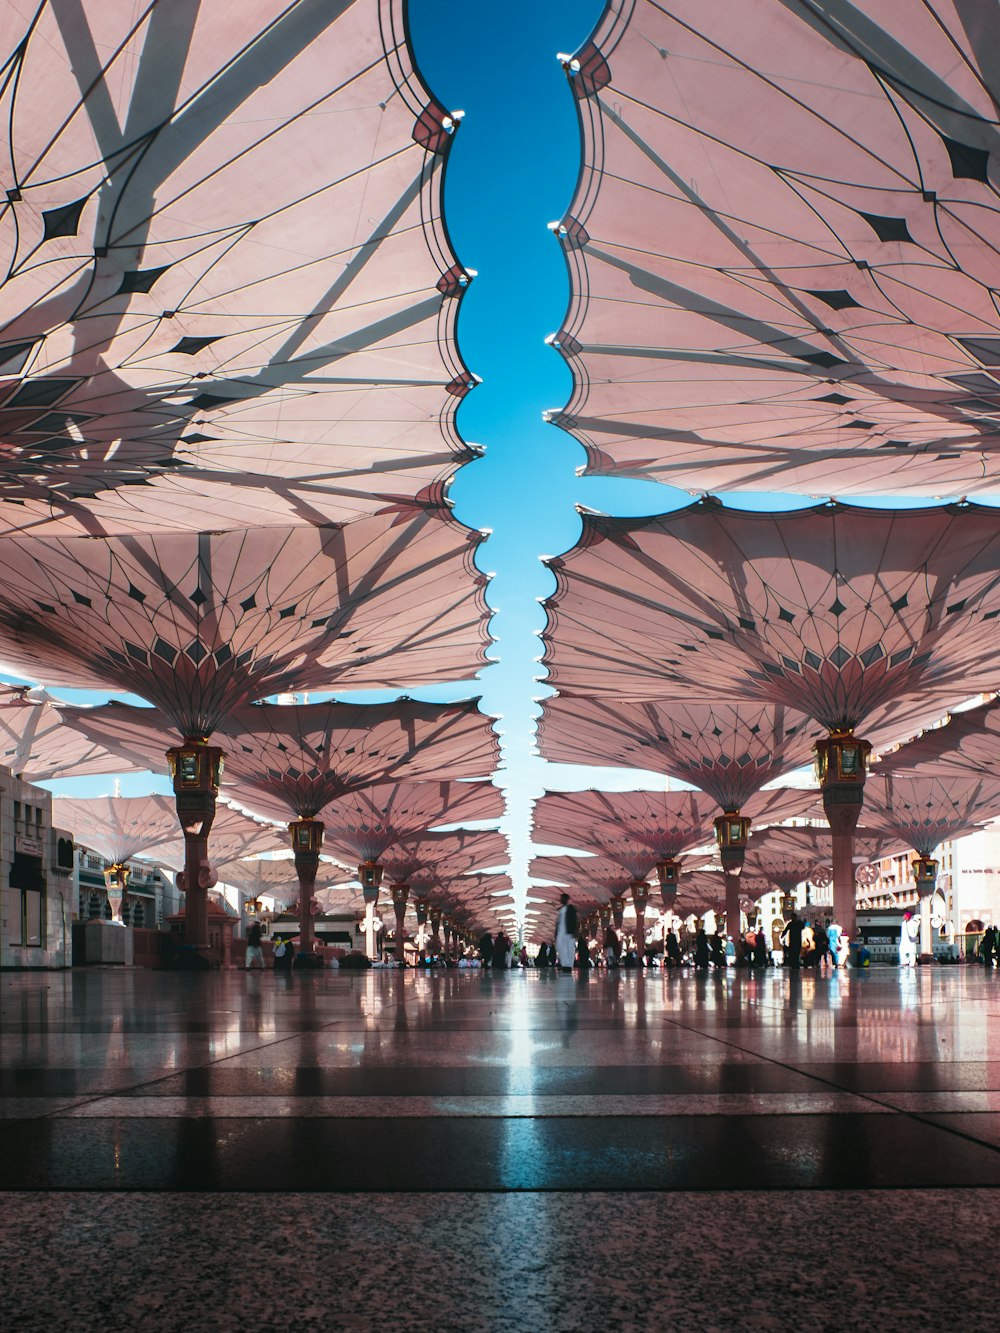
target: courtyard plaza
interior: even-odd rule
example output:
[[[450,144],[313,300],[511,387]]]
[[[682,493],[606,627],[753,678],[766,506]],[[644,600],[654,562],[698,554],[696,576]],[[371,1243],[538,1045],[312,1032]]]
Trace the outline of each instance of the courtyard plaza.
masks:
[[[0,1273],[6,1327],[28,1329],[368,1328],[582,1328],[594,1313],[603,1328],[794,1328],[854,1328],[996,1328],[1000,1165],[1000,972],[970,965],[814,975],[769,969],[764,975],[471,970],[182,974],[106,968],[3,976],[0,1185],[6,1224]]]

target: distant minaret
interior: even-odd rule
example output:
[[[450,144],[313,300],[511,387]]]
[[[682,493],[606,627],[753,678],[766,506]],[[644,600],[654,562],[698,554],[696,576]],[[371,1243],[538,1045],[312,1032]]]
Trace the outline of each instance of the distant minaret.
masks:
[[[115,798],[121,798],[121,780],[119,776],[114,779],[114,790],[113,794]]]

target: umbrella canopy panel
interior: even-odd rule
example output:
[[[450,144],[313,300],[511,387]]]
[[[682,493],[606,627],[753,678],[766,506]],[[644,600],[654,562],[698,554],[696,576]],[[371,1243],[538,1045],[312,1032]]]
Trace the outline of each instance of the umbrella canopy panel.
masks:
[[[53,797],[53,820],[57,826],[73,831],[74,840],[115,864],[122,864],[144,853],[152,852],[163,844],[177,841],[177,817],[175,799],[161,794],[140,797],[103,796],[92,798],[57,796]]]
[[[1000,330],[994,298],[998,243],[996,140],[1000,84],[990,6],[928,5],[921,0],[874,5],[791,3],[785,0],[610,0],[593,39],[567,64],[584,134],[584,165],[569,212],[558,229],[571,273],[572,297],[566,324],[555,340],[573,371],[575,390],[565,411],[553,417],[584,443],[591,470],[649,477],[697,491],[751,489],[825,495],[914,493],[936,497],[995,490],[1000,472]]]
[[[5,579],[0,594],[0,659],[31,675],[42,672],[49,681],[82,689],[115,686],[135,693],[162,708],[183,738],[209,735],[228,711],[269,694],[304,687],[377,688],[468,678],[484,663],[488,612],[481,593],[485,580],[472,563],[480,537],[449,518],[447,510],[404,505],[398,511],[340,526],[255,529],[247,532],[177,533],[155,537],[109,538],[6,538],[4,547]]]
[[[585,514],[582,541],[566,556],[550,562],[559,586],[548,604],[545,659],[552,683],[570,691],[630,700],[705,697],[770,701],[807,713],[828,728],[853,728],[865,721],[906,735],[953,704],[1000,683],[997,655],[1000,608],[1000,530],[995,509],[966,504],[897,512],[830,504],[795,512],[755,513],[727,509],[706,500],[670,514],[643,519],[614,519]]]
[[[324,818],[328,839],[362,860],[379,860],[391,846],[443,824],[463,824],[474,821],[499,819],[505,809],[500,789],[488,782],[418,781],[404,779],[380,784],[342,795],[324,809]]]
[[[76,777],[119,773],[140,767],[101,745],[91,741],[67,725],[56,701],[44,690],[24,687],[0,687],[0,763],[27,782],[41,782],[69,776]]]
[[[133,532],[341,521],[378,510],[390,499],[440,493],[455,467],[472,455],[453,430],[454,409],[472,382],[454,347],[457,300],[470,277],[454,259],[440,215],[443,166],[456,122],[437,106],[414,72],[405,31],[404,0],[325,4],[302,0],[243,0],[238,9],[155,0],[136,8],[86,0],[68,7],[45,0],[4,23],[2,56],[9,74],[4,119],[8,184],[0,225],[6,259],[0,293],[3,447],[0,469],[1,527],[52,533]]]
[[[964,836],[1000,815],[1000,777],[978,773],[899,772],[883,776],[872,776],[866,785],[864,822],[868,827],[881,829],[904,840],[909,847],[928,859],[942,842]]]

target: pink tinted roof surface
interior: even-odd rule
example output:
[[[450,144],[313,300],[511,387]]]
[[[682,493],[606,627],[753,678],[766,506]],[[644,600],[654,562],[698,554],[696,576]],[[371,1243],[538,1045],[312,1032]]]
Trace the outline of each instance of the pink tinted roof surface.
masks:
[[[744,698],[781,703],[808,713],[827,728],[865,725],[904,736],[951,705],[1000,682],[997,617],[1000,613],[1000,527],[996,510],[972,505],[893,511],[829,504],[795,512],[749,513],[706,501],[649,519],[615,519],[585,514],[582,541],[564,557],[549,562],[557,580],[544,636],[551,683],[572,692],[628,699]]]
[[[906,841],[907,845],[922,855],[930,857],[941,842],[963,836],[1000,815],[1000,778],[982,773],[965,774],[937,772],[900,772],[884,776],[870,776],[865,785],[864,823],[869,827],[882,829]]]
[[[604,792],[591,790],[579,792],[546,792],[535,806],[534,842],[557,846],[577,846],[615,860],[636,879],[646,879],[658,860],[677,856],[714,841],[713,821],[719,810],[713,798],[701,792]],[[778,821],[802,813],[816,802],[816,792],[795,789],[775,789],[750,798],[745,813],[761,822]]]
[[[388,704],[359,705],[337,702],[298,705],[252,704],[232,711],[222,722],[212,737],[226,755],[222,779],[231,797],[263,817],[282,819],[317,816],[331,802],[347,792],[384,782],[404,772],[408,778],[481,777],[492,772],[499,746],[488,717],[479,712],[476,699],[447,704],[425,703],[403,698]],[[174,743],[169,719],[158,710],[113,703],[97,708],[65,708],[67,723],[154,771],[164,771],[166,746]]]
[[[445,509],[406,504],[397,511],[334,527],[299,527],[116,538],[4,538],[5,579],[0,590],[0,661],[29,674],[43,673],[49,683],[83,688],[122,687],[161,707],[182,736],[207,735],[231,709],[273,693],[299,688],[380,688],[469,678],[485,660],[488,612],[482,592],[486,579],[472,564],[480,537],[452,520]]]
[[[751,835],[742,876],[748,883],[758,875],[779,887],[792,886],[809,878],[811,872],[820,866],[829,867],[832,857],[830,835],[826,829],[802,826],[791,827],[769,828]],[[857,865],[872,862],[905,849],[905,840],[896,835],[867,828],[859,828],[854,841],[854,860]]]
[[[1000,700],[992,698],[974,707],[954,714],[941,726],[930,728],[879,757],[875,772],[881,775],[908,771],[918,766],[932,768],[935,772],[962,773],[981,772],[992,774],[1000,761]]]
[[[388,882],[410,882],[415,893],[427,886],[441,887],[476,870],[506,865],[509,859],[508,845],[505,837],[496,830],[455,830],[450,832],[426,833],[405,838],[387,850],[381,859]],[[331,850],[342,855],[341,844],[333,840]]]
[[[724,810],[738,810],[763,785],[809,761],[817,728],[809,717],[779,704],[757,703],[660,702],[630,702],[562,695],[544,700],[538,728],[538,746],[542,757],[552,762],[632,767],[661,772],[690,783],[709,794]]]
[[[469,453],[452,424],[457,403],[473,381],[454,348],[456,305],[469,277],[455,261],[440,214],[442,170],[454,126],[414,73],[404,30],[404,0],[245,0],[239,5],[181,5],[162,0],[131,6],[86,0],[69,7],[44,0],[27,11],[9,10],[0,33],[0,48],[11,76],[4,103],[9,186],[0,216],[6,271],[0,286],[0,488],[3,528],[61,534],[201,528],[208,514],[217,528],[339,521],[377,510],[389,499],[436,493]]]
[[[251,894],[256,898],[263,894],[285,898],[298,896],[299,884],[294,861],[290,859],[237,859],[215,866],[219,881],[239,889],[242,893]],[[321,873],[332,869],[321,862]],[[336,872],[340,874],[340,867],[335,867]]]
[[[473,821],[499,819],[504,811],[503,795],[499,789],[489,782],[421,781],[403,779],[344,794],[323,809],[327,838],[359,859],[377,860],[391,847],[401,841],[423,833],[441,824],[462,824]]]
[[[25,780],[31,782],[47,781],[57,777],[97,775],[123,772],[138,767],[67,726],[59,709],[44,690],[21,687],[0,687],[0,763]]]
[[[535,856],[529,864],[529,875],[533,878],[553,881],[558,885],[569,885],[603,891],[606,897],[618,894],[625,894],[635,878],[615,860],[606,855],[580,856],[563,854]],[[552,901],[549,888],[536,884],[528,890],[528,897],[544,895]],[[554,901],[558,903],[560,888],[555,891]]]
[[[257,820],[219,800],[209,839],[210,856],[213,866],[236,859],[288,848],[288,835],[285,830]],[[185,847],[182,837],[173,842],[159,844],[144,857],[175,870],[181,870],[185,863]]]
[[[55,796],[53,800],[53,820],[57,827],[72,831],[75,843],[86,847],[116,864],[123,863],[177,839],[178,819],[174,796],[150,795],[141,797],[106,796],[90,798]]]
[[[998,75],[994,5],[897,0],[868,4],[775,0],[610,0],[597,30],[569,70],[584,136],[584,165],[574,200],[559,230],[571,277],[571,306],[557,341],[574,374],[574,394],[556,419],[585,444],[591,470],[645,476],[695,490],[757,489],[822,495],[913,493],[936,496],[995,490],[1000,470],[1000,324],[994,297],[1000,218],[995,203]]]

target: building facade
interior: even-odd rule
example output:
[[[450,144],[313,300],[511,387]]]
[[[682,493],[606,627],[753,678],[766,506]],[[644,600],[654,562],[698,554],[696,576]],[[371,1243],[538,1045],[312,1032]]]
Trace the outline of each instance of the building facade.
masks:
[[[75,853],[71,834],[52,827],[52,800],[49,791],[15,777],[7,768],[0,768],[0,968],[61,968],[71,965],[72,921],[76,913],[75,874]]]

